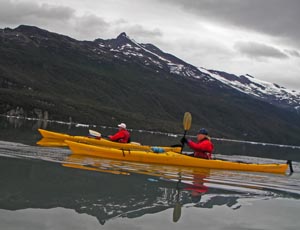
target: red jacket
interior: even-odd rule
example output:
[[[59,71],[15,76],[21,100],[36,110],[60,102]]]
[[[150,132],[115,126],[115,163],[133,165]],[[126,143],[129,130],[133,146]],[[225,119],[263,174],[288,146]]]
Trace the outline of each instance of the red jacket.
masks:
[[[108,136],[111,141],[119,142],[124,143],[129,143],[130,141],[130,134],[126,129],[122,129],[120,130],[116,133],[116,134]]]
[[[190,140],[189,139],[187,143],[190,148],[194,150],[194,157],[197,157],[207,159],[212,159],[212,154],[214,147],[212,143],[209,139],[205,138],[197,143],[194,142]]]

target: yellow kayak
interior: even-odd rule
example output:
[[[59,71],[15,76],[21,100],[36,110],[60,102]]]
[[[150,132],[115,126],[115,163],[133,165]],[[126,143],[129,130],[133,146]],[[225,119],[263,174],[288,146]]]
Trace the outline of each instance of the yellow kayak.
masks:
[[[63,141],[68,140],[70,141],[84,143],[92,145],[108,147],[120,149],[131,150],[139,150],[150,151],[152,147],[153,146],[141,145],[138,143],[126,143],[112,142],[112,141],[101,138],[102,139],[97,139],[81,136],[74,136],[46,130],[40,129],[38,129],[43,138],[39,141],[36,143],[41,146],[54,147],[67,147],[68,145]],[[166,146],[162,147],[157,147],[162,149],[165,151],[171,151],[180,152],[181,148],[182,147],[169,147]]]
[[[73,154],[93,156],[110,159],[139,162],[144,163],[171,165],[194,167],[206,168],[213,169],[232,170],[247,171],[262,172],[271,173],[279,173],[284,174],[287,170],[289,164],[259,164],[245,163],[235,162],[220,160],[210,160],[192,157],[181,154],[175,152],[169,151],[162,153],[155,153],[150,151],[134,150],[124,150],[90,145],[66,140],[65,142],[67,143]]]

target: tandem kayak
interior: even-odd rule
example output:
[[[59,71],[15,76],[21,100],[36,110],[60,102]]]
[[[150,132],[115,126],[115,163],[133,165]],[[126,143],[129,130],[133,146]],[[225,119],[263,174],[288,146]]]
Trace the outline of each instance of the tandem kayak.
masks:
[[[69,147],[73,154],[84,155],[104,158],[117,160],[138,162],[154,164],[171,165],[191,167],[228,170],[249,171],[271,173],[277,173],[282,174],[286,173],[288,167],[288,163],[284,164],[260,164],[248,163],[234,162],[222,160],[211,160],[196,158],[170,151],[167,151],[163,153],[155,153],[150,151],[134,150],[122,150],[113,148],[109,148],[80,143],[66,140],[66,143]]]
[[[115,142],[101,138],[102,139],[96,139],[88,137],[80,136],[74,136],[66,134],[50,131],[42,129],[38,129],[43,138],[35,144],[41,145],[39,146],[56,147],[67,147],[68,145],[63,141],[68,140],[70,141],[84,143],[92,145],[108,147],[127,150],[139,150],[150,151],[153,146],[143,145],[138,144],[140,143],[123,143]],[[182,147],[173,147],[163,146],[165,147],[160,146],[155,148],[161,149],[164,151],[169,151],[180,152],[181,148]]]

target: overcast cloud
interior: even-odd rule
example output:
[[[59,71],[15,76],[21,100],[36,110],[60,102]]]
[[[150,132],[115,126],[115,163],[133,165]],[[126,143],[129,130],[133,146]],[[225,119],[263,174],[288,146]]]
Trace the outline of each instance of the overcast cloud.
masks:
[[[300,18],[300,0],[202,0],[198,1],[190,0],[160,0],[168,2],[171,4],[178,4],[184,9],[193,13],[204,20],[215,22],[224,25],[224,26],[235,27],[246,30],[250,30],[274,36],[292,41],[300,47],[300,24],[299,26]]]
[[[285,52],[292,56],[296,57],[300,57],[300,52],[299,52],[296,50],[284,50]]]
[[[9,27],[14,28],[21,24],[34,25],[58,33],[64,34],[80,40],[93,40],[97,38],[107,39],[116,37],[122,32],[126,32],[131,38],[141,43],[152,43],[166,52],[171,53],[195,66],[221,70],[236,74],[250,74],[259,79],[274,82],[286,87],[300,90],[300,1],[296,0],[165,0],[90,0],[83,1],[79,0],[0,0],[0,28]]]
[[[268,45],[254,42],[238,42],[235,44],[235,48],[241,53],[244,54],[249,57],[252,58],[260,60],[264,58],[277,58],[281,59],[284,58],[288,58],[288,56],[284,53],[278,49]]]
[[[63,6],[59,6],[44,4],[39,5],[39,4],[31,2],[15,2],[7,0],[1,0],[0,15],[0,20],[2,24],[5,23],[11,24],[12,23],[19,23],[22,21],[26,21],[35,23],[39,20],[45,20],[43,19],[49,20],[49,22],[53,20],[57,21],[64,20],[62,21],[68,20],[72,18],[75,12],[75,10],[69,7]]]

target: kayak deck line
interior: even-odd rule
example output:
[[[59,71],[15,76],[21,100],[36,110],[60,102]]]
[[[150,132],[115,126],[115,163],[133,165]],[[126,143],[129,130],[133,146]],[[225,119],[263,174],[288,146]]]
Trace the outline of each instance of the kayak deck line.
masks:
[[[210,160],[188,156],[181,154],[175,152],[169,151],[162,153],[155,153],[150,151],[136,150],[128,150],[97,146],[65,140],[73,154],[84,155],[116,160],[137,162],[153,164],[171,165],[178,166],[194,167],[215,169],[244,171],[261,172],[270,173],[285,174],[289,166],[290,165],[286,163],[282,164],[277,164],[271,163],[267,164],[247,163],[243,163],[230,161],[218,160]]]

